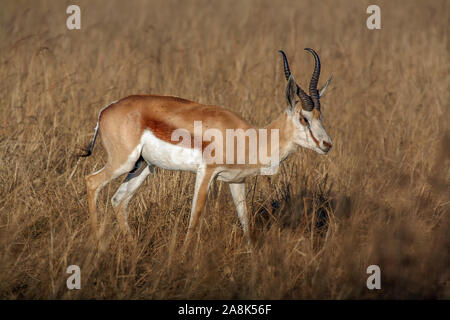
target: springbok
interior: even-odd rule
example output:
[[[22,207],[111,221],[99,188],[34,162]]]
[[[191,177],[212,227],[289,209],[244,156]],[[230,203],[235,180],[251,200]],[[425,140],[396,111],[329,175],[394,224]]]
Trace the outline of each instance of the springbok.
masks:
[[[125,232],[129,231],[127,220],[127,205],[135,192],[149,174],[153,172],[153,167],[157,166],[164,169],[196,172],[195,186],[188,230],[185,239],[185,244],[189,242],[205,204],[209,187],[213,179],[228,182],[232,196],[244,234],[250,244],[248,215],[246,206],[245,177],[260,174],[262,170],[275,167],[292,153],[299,146],[311,149],[320,154],[326,154],[333,145],[323,126],[320,108],[320,100],[329,85],[331,76],[319,93],[317,87],[321,67],[319,57],[313,49],[305,48],[315,57],[315,66],[307,95],[295,81],[290,71],[285,53],[281,51],[283,59],[285,76],[287,80],[286,94],[287,108],[283,114],[264,128],[256,128],[238,115],[230,111],[219,107],[201,104],[176,97],[152,95],[132,95],[109,105],[100,111],[93,139],[85,156],[91,156],[96,139],[99,133],[108,158],[106,165],[100,170],[86,177],[89,208],[92,226],[97,230],[96,202],[99,191],[111,180],[123,174],[129,173],[110,201],[116,210],[120,226]],[[256,138],[258,142],[266,142],[271,155],[276,155],[277,163],[263,161],[257,156],[255,161],[236,161],[235,151],[244,153],[246,159],[256,155],[262,151],[245,144],[246,139]],[[243,133],[244,146],[238,142],[234,147],[234,138],[240,136],[232,136],[232,146],[218,143],[221,137],[228,136],[230,130]],[[197,136],[196,127],[199,123],[214,134]],[[180,145],[180,129],[190,137]],[[213,144],[214,137],[214,152],[208,150]],[[298,104],[297,95],[302,105]],[[232,156],[228,157],[231,150]]]

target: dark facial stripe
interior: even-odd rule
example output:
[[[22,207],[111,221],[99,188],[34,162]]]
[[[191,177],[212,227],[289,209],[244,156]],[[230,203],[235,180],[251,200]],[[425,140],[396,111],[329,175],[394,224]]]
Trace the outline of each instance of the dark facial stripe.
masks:
[[[308,128],[312,138],[313,138],[313,140],[317,146],[318,147],[320,148],[320,144],[319,142],[315,137],[312,132],[310,128]]]

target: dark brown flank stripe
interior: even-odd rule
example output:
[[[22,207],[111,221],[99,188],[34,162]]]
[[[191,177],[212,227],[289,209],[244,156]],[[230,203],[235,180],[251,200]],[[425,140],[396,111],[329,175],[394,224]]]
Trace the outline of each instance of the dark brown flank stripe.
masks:
[[[173,141],[171,138],[173,132],[177,129],[161,121],[154,120],[150,119],[144,119],[143,124],[143,129],[148,129],[159,139],[172,144],[176,145],[182,141]],[[202,141],[202,152],[211,142],[209,141]],[[193,149],[194,143],[194,137],[191,133],[191,146]]]

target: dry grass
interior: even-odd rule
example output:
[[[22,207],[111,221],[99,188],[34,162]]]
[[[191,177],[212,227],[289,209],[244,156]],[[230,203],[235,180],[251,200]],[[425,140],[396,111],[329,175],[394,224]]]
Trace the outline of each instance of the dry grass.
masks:
[[[67,1],[0,1],[0,19],[0,298],[66,298],[135,298],[139,299],[192,298],[344,299],[351,298],[449,298],[449,113],[449,1],[374,1],[382,7],[382,30],[370,31],[365,27],[367,1],[77,1],[82,9],[82,30],[70,32],[65,27]],[[278,176],[249,178],[247,203],[252,214],[253,234],[259,246],[253,255],[245,254],[246,246],[226,184],[217,182],[211,191],[195,245],[183,262],[180,257],[193,191],[194,174],[159,170],[147,179],[130,204],[130,223],[136,239],[131,241],[121,235],[109,200],[120,182],[116,181],[101,192],[99,208],[102,236],[97,244],[91,237],[84,177],[104,165],[103,150],[99,143],[92,157],[80,160],[73,155],[91,139],[98,110],[112,101],[134,93],[153,93],[175,95],[232,109],[259,126],[268,123],[284,110],[284,80],[279,49],[286,49],[297,81],[305,86],[313,69],[313,59],[302,49],[307,46],[317,49],[323,62],[322,84],[331,71],[335,78],[323,102],[325,127],[335,143],[332,152],[325,157],[302,149],[284,163]],[[70,291],[66,289],[66,267],[74,263],[82,267],[82,289]],[[366,268],[373,263],[382,267],[382,291],[366,289]]]

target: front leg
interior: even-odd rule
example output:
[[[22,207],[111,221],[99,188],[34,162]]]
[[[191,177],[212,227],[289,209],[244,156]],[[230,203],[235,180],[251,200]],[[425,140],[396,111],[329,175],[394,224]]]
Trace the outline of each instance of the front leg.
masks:
[[[193,201],[192,205],[190,218],[189,225],[185,240],[185,246],[187,247],[191,241],[192,235],[195,230],[197,223],[205,204],[209,187],[212,180],[214,176],[213,170],[202,167],[197,170],[195,186]]]
[[[236,207],[239,219],[250,249],[252,245],[251,238],[249,232],[249,221],[246,203],[245,183],[231,183],[229,184],[234,203]]]

